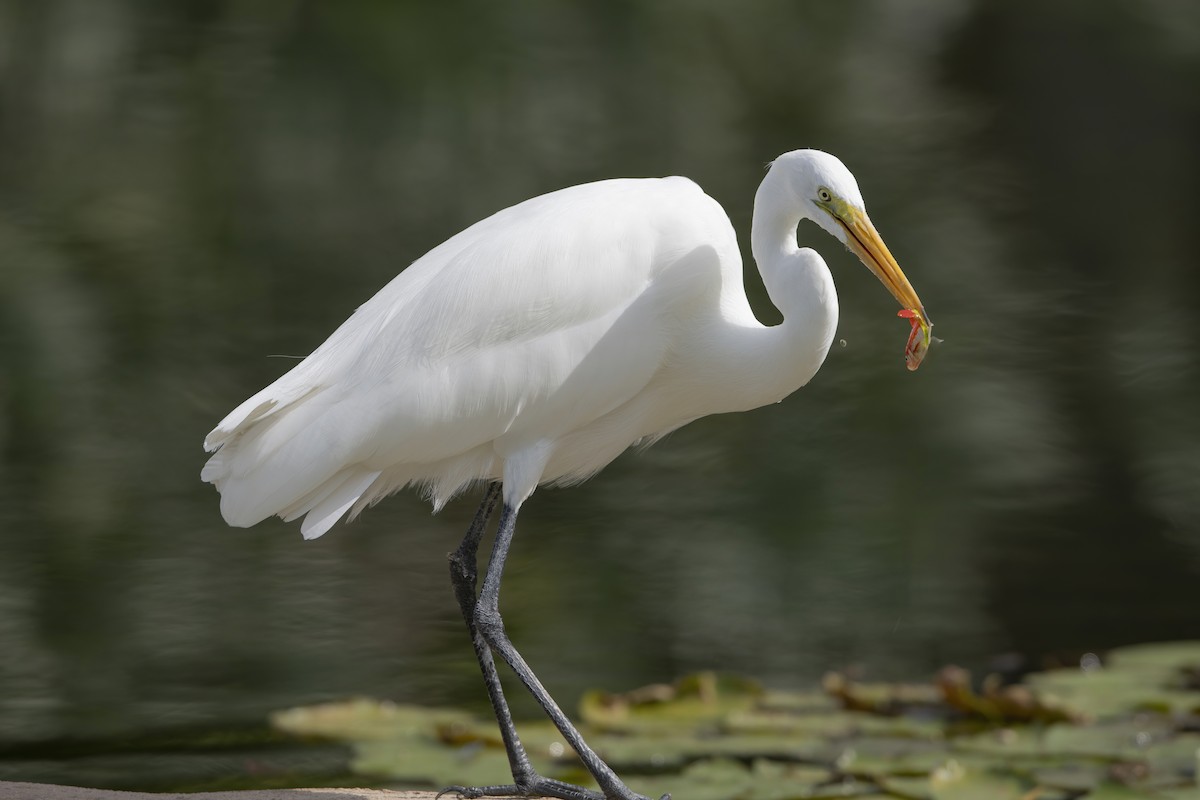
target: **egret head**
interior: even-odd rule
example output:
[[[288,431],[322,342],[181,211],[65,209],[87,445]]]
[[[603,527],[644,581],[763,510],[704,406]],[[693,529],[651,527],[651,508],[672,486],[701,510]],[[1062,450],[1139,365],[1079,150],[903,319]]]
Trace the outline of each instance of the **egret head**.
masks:
[[[906,352],[909,369],[917,369],[931,340],[930,323],[918,296],[867,215],[861,193],[854,177],[839,159],[825,152],[809,149],[802,149],[783,154],[773,162],[772,171],[781,170],[794,200],[802,210],[802,214],[815,222],[828,233],[846,245],[884,285],[902,307],[902,314],[913,320],[914,332]]]
[[[772,170],[782,172],[794,201],[799,204],[805,217],[814,221],[828,233],[849,246],[850,241],[845,227],[836,216],[835,210],[849,216],[852,208],[865,217],[864,203],[855,178],[839,159],[821,150],[801,149],[782,154],[772,163]]]

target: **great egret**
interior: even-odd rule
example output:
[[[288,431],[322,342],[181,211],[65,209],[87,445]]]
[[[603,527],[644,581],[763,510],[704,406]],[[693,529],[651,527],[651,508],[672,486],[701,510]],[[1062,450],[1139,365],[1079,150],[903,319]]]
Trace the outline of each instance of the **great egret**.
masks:
[[[811,380],[828,353],[839,315],[831,272],[816,251],[796,245],[797,224],[809,218],[852,250],[892,293],[914,325],[906,353],[909,369],[917,368],[931,340],[929,320],[917,295],[869,220],[855,178],[837,158],[817,150],[795,150],[774,159],[755,196],[751,246],[768,294],[785,318],[777,327],[760,325],[747,302],[737,238],[723,208],[686,177],[605,180],[545,194],[500,211],[447,240],[413,263],[361,307],[306,359],[230,413],[204,440],[212,455],[201,474],[221,492],[221,513],[231,526],[250,526],[273,514],[290,521],[304,516],[300,532],[309,539],[409,484],[423,488],[437,511],[457,492],[477,481],[490,483],[479,511],[451,561],[452,580],[506,745],[514,785],[452,788],[463,795],[540,795],[575,800],[637,800],[634,795],[584,741],[507,637],[498,606],[501,576],[522,504],[540,483],[568,484],[586,480],[634,443],[651,441],[700,417],[776,403]],[[603,794],[538,776],[519,742],[491,654],[506,661],[557,726],[601,788]],[[502,506],[491,560],[476,598],[476,550],[497,502]]]

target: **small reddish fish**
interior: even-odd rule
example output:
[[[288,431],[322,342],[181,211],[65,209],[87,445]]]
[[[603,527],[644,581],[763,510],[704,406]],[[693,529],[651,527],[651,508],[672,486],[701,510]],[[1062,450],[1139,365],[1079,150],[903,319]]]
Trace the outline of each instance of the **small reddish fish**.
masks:
[[[898,312],[898,316],[909,320],[912,327],[906,344],[905,353],[906,368],[913,372],[919,367],[925,356],[932,341],[931,329],[932,325],[919,309],[903,309]]]

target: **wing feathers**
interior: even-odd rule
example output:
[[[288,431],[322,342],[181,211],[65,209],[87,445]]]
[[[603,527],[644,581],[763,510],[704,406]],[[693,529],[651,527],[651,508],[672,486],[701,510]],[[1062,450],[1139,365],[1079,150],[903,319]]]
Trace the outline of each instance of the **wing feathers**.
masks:
[[[550,439],[590,423],[639,392],[653,376],[667,348],[661,315],[671,300],[648,290],[712,228],[704,220],[717,206],[689,181],[609,180],[544,195],[495,214],[446,241],[404,270],[360,308],[303,362],[232,411],[204,440],[212,455],[201,474],[222,493],[221,512],[231,525],[249,526],[275,513],[291,520],[305,513],[305,537],[319,536],[352,508],[352,513],[408,484],[422,484],[437,508],[466,483],[498,476],[503,459],[536,438]]]
[[[317,538],[330,529],[355,503],[362,494],[379,475],[378,471],[352,471],[348,477],[313,508],[307,514],[301,526],[301,533],[305,539]]]

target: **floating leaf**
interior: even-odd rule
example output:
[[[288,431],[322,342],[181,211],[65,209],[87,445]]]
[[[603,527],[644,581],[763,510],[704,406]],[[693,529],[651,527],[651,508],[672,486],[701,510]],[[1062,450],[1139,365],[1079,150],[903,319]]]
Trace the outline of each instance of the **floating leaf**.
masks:
[[[997,800],[1001,798],[1012,798],[1016,800],[1029,796],[1030,791],[1037,787],[1004,771],[1002,767],[990,768],[967,768],[960,765],[955,769],[956,762],[950,762],[947,768],[936,772],[931,776],[932,800]]]
[[[1174,674],[1169,669],[1153,667],[1139,667],[1127,669],[1107,668],[1089,671],[1073,669],[1058,670],[1029,676],[1027,683],[1044,702],[1053,702],[1081,717],[1100,719],[1131,714],[1138,711],[1152,711],[1166,714],[1187,712],[1200,708],[1200,693],[1168,688]]]
[[[951,758],[923,777],[890,777],[882,779],[879,785],[889,794],[903,800],[1020,800],[1029,797],[1034,786],[1000,769],[968,764]]]
[[[593,748],[614,767],[631,768],[635,770],[659,772],[668,769],[677,769],[699,759],[715,757],[728,757],[746,760],[757,758],[770,758],[783,761],[832,762],[840,750],[840,746],[819,738],[792,739],[761,736],[723,735],[708,735],[681,732],[671,735],[637,736],[597,735],[588,737]]]
[[[944,767],[952,760],[943,744],[903,738],[873,737],[862,737],[846,743],[842,752],[836,761],[837,768],[845,773],[865,778],[878,779],[883,776],[927,776]]]
[[[932,685],[857,683],[833,672],[825,678],[825,692],[765,692],[752,681],[708,673],[618,694],[590,693],[583,701],[584,737],[637,791],[652,797],[669,791],[688,800],[808,800],[885,795],[902,800],[1200,800],[1197,784],[1200,735],[1190,711],[1200,705],[1200,693],[1187,688],[1199,646],[1194,642],[1116,650],[1107,666],[1030,675],[1022,685],[1004,686],[989,678],[977,689],[965,671],[947,667]],[[495,722],[459,712],[353,700],[273,714],[274,725],[291,733],[337,739],[353,745],[355,771],[414,786],[509,783],[508,763]],[[522,740],[538,771],[547,776],[592,787],[589,777],[553,725],[540,720],[519,725]]]
[[[1200,641],[1182,641],[1176,642],[1143,644],[1123,647],[1111,651],[1106,660],[1108,669],[1134,669],[1155,668],[1176,671],[1191,667],[1200,667]]]
[[[707,672],[682,678],[673,685],[656,684],[619,695],[595,691],[586,693],[580,704],[580,712],[585,722],[598,729],[625,732],[675,731],[679,726],[720,722],[729,712],[753,707],[762,695],[762,689],[757,683],[732,676]]]
[[[855,682],[840,673],[832,672],[826,674],[822,680],[822,686],[845,710],[866,712],[888,716],[898,715],[919,708],[935,708],[941,705],[941,695],[935,687],[923,684],[872,684]]]
[[[270,717],[271,724],[277,729],[294,734],[319,736],[336,739],[359,741],[378,739],[388,739],[419,733],[430,734],[440,725],[468,725],[474,723],[474,718],[466,712],[406,705],[357,698],[351,700],[290,709],[273,713]]]
[[[801,714],[811,714],[837,711],[840,707],[836,700],[823,690],[799,691],[778,691],[769,689],[762,692],[755,706],[757,710],[765,712],[781,712]]]
[[[994,679],[985,680],[982,692],[976,693],[971,684],[971,677],[968,671],[955,666],[948,666],[939,671],[935,681],[946,703],[957,710],[995,723],[1030,722],[1051,723],[1078,719],[1080,715],[1066,708],[1052,696],[1038,696],[1027,687],[1019,685],[1002,686]]]
[[[1104,783],[1086,795],[1087,800],[1200,800],[1200,794],[1194,790],[1186,790],[1182,793],[1168,793],[1152,792],[1115,783]]]
[[[1084,762],[1058,764],[1033,770],[1031,775],[1037,785],[1054,789],[1063,790],[1074,793],[1084,793],[1096,788],[1106,780],[1109,771],[1103,765]]]
[[[427,740],[413,738],[358,743],[353,768],[361,774],[383,777],[413,785],[422,785],[439,788],[449,785],[484,785],[510,783],[512,779],[505,751],[477,745],[455,748],[440,746]],[[547,769],[547,765],[534,760],[540,769]]]

